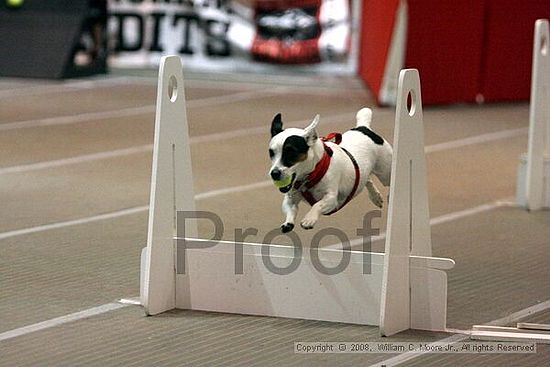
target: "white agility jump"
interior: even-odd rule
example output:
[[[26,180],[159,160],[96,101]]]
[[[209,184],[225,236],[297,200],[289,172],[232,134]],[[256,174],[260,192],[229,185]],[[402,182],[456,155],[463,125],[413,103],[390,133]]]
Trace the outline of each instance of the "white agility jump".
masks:
[[[341,250],[319,248],[314,252],[281,245],[197,239],[196,223],[187,223],[184,239],[176,237],[178,224],[176,213],[195,210],[182,64],[178,56],[168,56],[161,60],[159,76],[147,247],[142,251],[141,284],[141,302],[149,316],[176,308],[318,320],[380,326],[381,334],[388,336],[407,329],[446,330],[447,270],[455,266],[452,259],[431,257],[431,244],[423,135],[422,109],[419,78],[417,70],[404,70],[400,73],[388,224],[385,253],[369,253],[370,272],[364,273],[365,252],[350,250],[349,265],[339,273],[330,275],[318,271],[313,260],[314,256],[327,266],[338,265],[343,257]],[[276,262],[296,264],[293,271],[280,275],[267,268],[265,261],[266,254]],[[236,272],[236,256],[241,258],[240,271]],[[407,109],[407,97],[411,94],[411,108]],[[180,275],[183,263],[185,272]]]
[[[527,154],[521,157],[517,185],[517,200],[519,205],[530,210],[538,210],[544,208],[550,208],[550,43],[549,22],[545,19],[538,19],[535,24],[532,70],[530,106],[530,119],[528,150]]]

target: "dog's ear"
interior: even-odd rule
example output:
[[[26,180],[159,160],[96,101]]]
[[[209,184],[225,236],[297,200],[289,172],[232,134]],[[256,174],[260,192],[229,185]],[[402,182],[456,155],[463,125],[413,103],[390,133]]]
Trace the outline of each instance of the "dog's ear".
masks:
[[[304,131],[305,132],[304,137],[309,146],[312,146],[318,138],[317,130],[316,129],[319,122],[320,116],[317,114],[313,120],[310,124],[310,125],[305,128]]]
[[[283,131],[283,125],[282,120],[281,113],[278,113],[273,119],[271,126],[271,136],[273,137]]]

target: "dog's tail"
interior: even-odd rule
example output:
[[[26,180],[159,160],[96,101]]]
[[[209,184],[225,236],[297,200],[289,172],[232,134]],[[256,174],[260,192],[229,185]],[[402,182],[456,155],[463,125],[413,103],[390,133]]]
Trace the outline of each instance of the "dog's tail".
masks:
[[[363,108],[357,112],[356,117],[357,125],[355,126],[364,126],[368,128],[370,128],[371,123],[372,119],[372,110],[369,108]]]

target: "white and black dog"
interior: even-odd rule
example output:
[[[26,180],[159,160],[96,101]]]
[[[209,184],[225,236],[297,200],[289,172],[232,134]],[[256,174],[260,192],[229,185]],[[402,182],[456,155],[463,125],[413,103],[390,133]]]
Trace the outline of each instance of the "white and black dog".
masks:
[[[275,182],[288,184],[278,189],[285,194],[282,205],[283,213],[287,216],[281,227],[283,232],[291,231],[294,227],[299,202],[305,199],[312,207],[299,224],[305,229],[312,229],[322,213],[327,216],[340,209],[366,186],[371,200],[377,207],[382,207],[383,198],[370,179],[371,174],[375,174],[383,185],[389,186],[390,182],[392,155],[392,148],[390,144],[370,129],[372,110],[364,107],[356,114],[357,126],[343,134],[331,134],[330,138],[335,139],[335,142],[319,138],[316,129],[319,122],[318,114],[306,129],[292,128],[284,129],[280,113],[275,116],[271,125],[271,140],[269,144],[269,153],[272,163],[269,174]]]

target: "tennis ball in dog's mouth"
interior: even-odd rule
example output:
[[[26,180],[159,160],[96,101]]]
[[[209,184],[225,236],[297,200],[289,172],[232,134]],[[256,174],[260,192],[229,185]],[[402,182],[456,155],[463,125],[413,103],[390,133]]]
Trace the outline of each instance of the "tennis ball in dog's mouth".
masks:
[[[292,176],[287,176],[287,177],[281,180],[275,180],[273,181],[275,186],[278,188],[283,188],[290,185],[292,182]]]
[[[24,1],[25,0],[6,0],[6,4],[10,7],[12,8],[16,8],[22,6]]]

